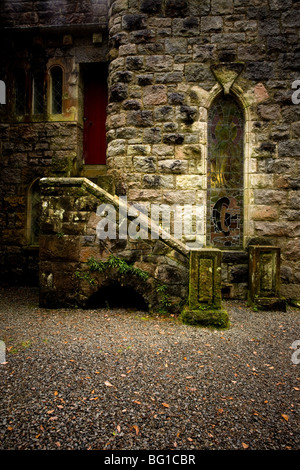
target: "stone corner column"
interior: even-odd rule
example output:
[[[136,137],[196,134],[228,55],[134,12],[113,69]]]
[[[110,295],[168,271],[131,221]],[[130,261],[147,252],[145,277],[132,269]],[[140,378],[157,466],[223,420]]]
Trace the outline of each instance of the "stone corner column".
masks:
[[[219,327],[220,328],[227,328],[229,325],[229,318],[227,312],[222,308],[221,287],[221,269],[222,253],[219,249],[211,248],[205,248],[200,250],[190,251],[189,284],[189,295],[188,304],[181,314],[181,318],[184,323],[198,325]]]
[[[286,311],[286,301],[280,297],[280,247],[269,246],[251,245],[249,247],[249,302],[252,307],[259,310],[282,311]]]

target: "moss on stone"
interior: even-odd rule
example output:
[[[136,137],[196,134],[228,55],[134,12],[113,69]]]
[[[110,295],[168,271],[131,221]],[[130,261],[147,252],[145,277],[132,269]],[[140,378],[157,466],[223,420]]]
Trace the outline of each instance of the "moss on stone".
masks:
[[[186,307],[183,310],[180,315],[180,320],[185,324],[197,326],[211,327],[223,329],[227,329],[230,325],[229,317],[227,311],[217,308],[215,309],[211,307],[204,309],[199,308],[199,309],[192,310]]]

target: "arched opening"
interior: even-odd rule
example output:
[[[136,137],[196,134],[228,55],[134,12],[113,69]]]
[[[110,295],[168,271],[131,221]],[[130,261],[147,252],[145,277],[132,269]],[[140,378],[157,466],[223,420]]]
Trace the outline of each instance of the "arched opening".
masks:
[[[119,282],[115,281],[107,285],[102,286],[98,291],[91,295],[86,304],[86,308],[96,309],[99,308],[104,308],[117,309],[115,308],[133,309],[139,311],[148,311],[149,309],[147,304],[142,295],[136,291],[133,287],[128,285],[126,286],[121,285]]]
[[[208,114],[208,147],[207,170],[207,245],[222,249],[236,249],[243,247],[244,175],[244,134],[245,122],[243,110],[233,95],[221,93],[215,98],[210,107]]]

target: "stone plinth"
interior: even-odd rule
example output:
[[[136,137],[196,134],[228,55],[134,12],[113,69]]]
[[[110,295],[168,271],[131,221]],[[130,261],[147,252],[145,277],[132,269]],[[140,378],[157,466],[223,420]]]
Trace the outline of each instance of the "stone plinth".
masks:
[[[222,254],[220,250],[216,249],[202,249],[198,251],[191,251],[190,256],[189,281],[189,300],[188,305],[183,311],[181,315],[182,321],[189,324],[220,327],[223,328],[228,327],[229,323],[228,313],[222,309],[221,302],[221,266]]]
[[[286,311],[286,302],[280,296],[280,247],[268,246],[249,245],[249,301],[253,307],[262,310],[273,310]]]

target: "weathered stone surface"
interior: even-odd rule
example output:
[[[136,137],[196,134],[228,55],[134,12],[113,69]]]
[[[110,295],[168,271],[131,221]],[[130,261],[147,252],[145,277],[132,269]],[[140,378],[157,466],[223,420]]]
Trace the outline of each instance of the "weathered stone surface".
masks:
[[[249,293],[249,299],[253,307],[264,310],[279,310],[286,311],[286,302],[280,298],[280,250],[278,247],[268,246],[261,246],[249,245],[249,278],[250,282]]]
[[[147,85],[144,89],[143,100],[145,106],[161,105],[167,102],[167,90],[166,86],[162,85],[155,85],[148,87]]]
[[[189,284],[189,302],[181,314],[181,318],[185,323],[219,327],[226,328],[229,323],[228,313],[221,309],[221,251],[214,249],[204,249],[197,251],[192,251],[190,257]]]
[[[186,173],[188,164],[187,161],[181,160],[177,160],[171,159],[173,160],[163,160],[158,163],[159,169],[162,173]]]
[[[188,12],[188,1],[186,0],[166,0],[166,15],[170,17],[187,16]]]

